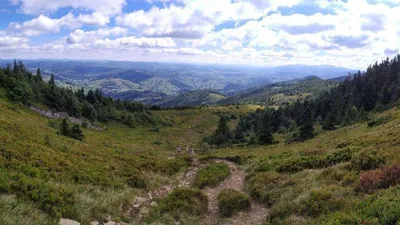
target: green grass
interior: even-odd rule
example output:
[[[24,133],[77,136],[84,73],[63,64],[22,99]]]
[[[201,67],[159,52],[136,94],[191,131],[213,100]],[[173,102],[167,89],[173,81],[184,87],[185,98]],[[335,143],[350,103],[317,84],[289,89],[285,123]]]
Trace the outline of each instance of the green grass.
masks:
[[[5,100],[4,92],[0,92],[0,225],[27,224],[52,224],[60,216],[71,218],[87,225],[91,220],[101,220],[110,215],[114,218],[124,218],[120,209],[124,204],[130,204],[136,196],[166,184],[177,184],[177,179],[188,167],[188,154],[176,155],[175,148],[179,143],[183,146],[192,144],[198,154],[203,137],[212,134],[221,115],[234,115],[238,117],[258,106],[222,106],[183,110],[152,111],[153,116],[158,122],[156,131],[150,127],[140,126],[134,129],[115,124],[106,124],[106,130],[99,131],[83,128],[84,142],[57,135],[57,126],[61,121],[44,118],[19,105]],[[374,121],[385,121],[376,126],[368,126],[368,121],[329,132],[320,132],[314,139],[301,143],[286,144],[284,134],[276,134],[275,139],[280,142],[270,146],[235,146],[219,149],[212,149],[200,157],[206,159],[230,159],[238,163],[247,172],[246,191],[251,197],[265,204],[270,211],[266,224],[354,224],[363,222],[367,224],[396,224],[399,218],[398,204],[399,194],[397,183],[390,187],[376,188],[367,193],[360,191],[360,173],[365,173],[371,169],[400,164],[400,136],[398,130],[400,119],[400,109],[391,109],[376,115]],[[198,189],[182,193],[177,193],[159,202],[165,212],[151,217],[149,224],[173,224],[174,214],[187,211],[181,220],[185,224],[198,224],[201,220],[200,209],[191,209],[193,202],[201,202],[200,208],[205,206],[205,201]],[[216,185],[229,175],[229,166],[212,164],[200,170],[195,183],[197,187]],[[168,207],[175,204],[175,199],[179,203],[174,210],[168,211]],[[228,122],[232,128],[238,120]]]
[[[356,224],[362,222],[369,224],[397,224],[386,222],[385,218],[392,218],[396,213],[397,207],[392,207],[377,215],[373,215],[372,209],[360,210],[364,202],[370,202],[369,195],[360,192],[359,187],[360,173],[365,169],[372,169],[386,165],[396,165],[400,163],[399,140],[398,125],[400,121],[400,110],[392,109],[376,115],[376,118],[385,118],[385,123],[372,127],[368,126],[367,122],[360,123],[329,132],[322,132],[313,139],[302,143],[285,144],[284,135],[276,134],[276,139],[280,142],[270,146],[239,146],[212,151],[201,157],[206,158],[225,158],[234,156],[241,159],[241,165],[245,170],[247,174],[246,184],[247,190],[253,198],[262,202],[268,207],[270,212],[266,224],[347,224]],[[398,192],[379,189],[373,191],[375,202],[380,207],[395,205],[386,196],[392,196],[395,203]],[[389,221],[397,221],[397,217],[395,217]]]
[[[218,198],[218,204],[219,212],[222,217],[229,217],[240,211],[248,210],[250,207],[250,202],[248,196],[234,189],[224,189],[219,193]]]
[[[171,214],[176,217],[177,216],[187,215],[192,216],[199,216],[207,213],[208,207],[208,199],[206,195],[201,191],[197,189],[182,189],[174,189],[168,196],[161,200],[160,204],[159,209],[162,213],[167,213]]]
[[[207,186],[213,187],[216,186],[230,176],[230,170],[227,164],[223,163],[212,163],[199,170],[195,178],[194,185],[195,186],[201,189]]]

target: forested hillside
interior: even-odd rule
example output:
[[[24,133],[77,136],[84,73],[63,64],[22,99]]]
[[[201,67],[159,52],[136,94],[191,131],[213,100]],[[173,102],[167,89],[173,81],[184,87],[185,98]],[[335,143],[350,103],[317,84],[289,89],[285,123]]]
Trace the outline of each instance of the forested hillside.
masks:
[[[315,98],[325,91],[329,90],[331,88],[336,86],[339,82],[335,80],[324,80],[316,76],[309,76],[304,78],[291,80],[272,84],[252,90],[248,90],[244,92],[236,94],[220,101],[219,103],[224,104],[255,104],[277,106],[284,105],[282,104],[298,101],[302,101],[311,98]]]
[[[86,93],[83,88],[77,91],[73,91],[70,89],[56,86],[55,80],[53,74],[50,78],[48,82],[44,82],[42,76],[40,67],[34,75],[26,69],[23,63],[14,61],[13,65],[7,65],[7,67],[0,69],[0,86],[6,89],[7,95],[11,100],[22,103],[28,106],[32,105],[40,107],[44,107],[61,112],[66,112],[69,116],[79,118],[83,117],[88,120],[94,122],[119,122],[131,127],[144,124],[155,125],[155,121],[147,111],[150,108],[140,103],[116,100],[109,97],[104,97],[101,91],[97,90],[90,90]]]
[[[277,109],[269,108],[250,113],[248,115],[241,117],[234,134],[226,135],[224,143],[232,141],[245,141],[244,135],[258,137],[259,141],[263,142],[262,136],[267,133],[284,132],[288,133],[287,142],[305,140],[314,137],[315,133],[315,128],[326,130],[333,130],[340,126],[346,126],[365,119],[367,112],[374,111],[379,111],[398,103],[400,96],[400,56],[397,56],[391,60],[387,59],[378,64],[378,62],[368,67],[365,73],[359,72],[353,75],[349,76],[337,86],[322,93],[316,98],[307,99],[303,101],[300,99],[292,103],[288,103],[281,106]],[[265,143],[272,144],[272,139]]]

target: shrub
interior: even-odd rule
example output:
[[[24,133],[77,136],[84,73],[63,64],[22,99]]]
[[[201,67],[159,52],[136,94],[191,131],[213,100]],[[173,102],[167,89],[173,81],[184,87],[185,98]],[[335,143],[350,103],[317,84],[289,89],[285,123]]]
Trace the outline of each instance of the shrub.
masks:
[[[374,170],[370,171],[362,172],[360,175],[360,179],[359,186],[360,190],[366,192],[370,192],[376,189],[380,188],[383,176],[383,172],[380,170]]]
[[[281,189],[294,185],[294,181],[286,175],[282,174],[272,171],[259,173],[250,178],[249,183],[248,181],[250,194],[251,196],[268,205],[272,205],[276,203],[276,202],[284,191]]]
[[[352,168],[356,170],[362,171],[363,170],[370,170],[375,169],[386,163],[386,160],[384,156],[376,151],[369,152],[365,151],[361,151],[356,155],[352,158],[351,163]]]
[[[75,201],[74,194],[71,190],[66,188],[62,186],[56,186],[51,183],[47,183],[36,178],[29,178],[21,174],[17,174],[12,177],[10,187],[12,191],[21,197],[26,198],[33,202],[37,205],[45,212],[54,217],[67,216],[73,216],[75,213],[75,207],[74,209]]]
[[[398,186],[397,188],[393,188],[381,193],[374,195],[363,201],[360,205],[360,215],[363,220],[361,224],[377,224],[394,225],[399,224],[400,218],[400,190]]]
[[[324,160],[324,164],[327,166],[331,166],[339,163],[348,161],[352,159],[352,152],[349,150],[351,149],[344,149],[340,150],[331,154],[327,155]]]
[[[284,162],[279,166],[275,169],[279,172],[287,172],[292,173],[301,171],[305,169],[309,169],[323,167],[323,164],[321,164],[321,160],[317,157],[299,157],[301,158],[290,159]]]
[[[127,179],[127,184],[131,187],[135,188],[142,189],[146,188],[147,186],[145,178],[142,175],[136,174],[134,175],[133,175]]]
[[[352,159],[352,152],[348,149],[343,149],[336,152],[329,154],[324,157],[318,157],[314,156],[308,157],[301,157],[293,159],[290,159],[284,162],[276,168],[276,171],[281,172],[287,172],[292,173],[301,171],[305,169],[311,169],[327,167],[343,162],[348,161]]]
[[[375,127],[385,123],[389,121],[390,119],[390,117],[379,117],[381,118],[376,118],[372,120],[367,123],[368,127]]]
[[[218,198],[219,208],[219,212],[222,217],[229,217],[238,212],[248,209],[250,206],[250,202],[248,196],[236,190],[232,189],[224,189],[219,193]]]
[[[217,185],[224,180],[230,175],[230,170],[227,164],[223,163],[213,163],[199,170],[195,179],[194,185],[199,188],[203,188],[207,186],[215,186]]]
[[[195,216],[202,215],[208,211],[208,199],[206,195],[201,191],[197,189],[188,189],[176,188],[166,197],[160,202],[159,208],[162,213],[170,213],[175,216],[178,216],[184,214]]]
[[[362,172],[360,175],[360,180],[359,187],[361,191],[367,192],[371,192],[377,189],[384,188],[386,188],[400,184],[400,165],[394,165],[396,166],[386,167],[382,168],[384,169],[379,169],[370,171]]]
[[[332,212],[339,210],[342,207],[343,203],[341,200],[336,199],[332,192],[327,190],[312,190],[308,198],[304,199],[300,202],[300,205],[299,210],[301,214],[313,217],[316,217],[320,215],[320,214]]]

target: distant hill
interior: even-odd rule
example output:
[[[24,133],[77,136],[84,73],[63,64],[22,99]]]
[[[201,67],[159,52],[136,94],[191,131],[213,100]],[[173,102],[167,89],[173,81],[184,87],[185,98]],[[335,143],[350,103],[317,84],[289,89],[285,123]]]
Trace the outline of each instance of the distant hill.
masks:
[[[314,97],[318,95],[323,91],[328,90],[338,84],[340,82],[337,80],[325,80],[319,77],[315,76],[310,76],[300,79],[294,79],[289,81],[285,81],[277,83],[264,86],[264,87],[252,89],[227,98],[218,103],[225,104],[237,104],[235,103],[243,104],[247,103],[256,104],[261,104],[280,105],[286,102],[296,100],[300,98],[307,98]]]
[[[28,70],[35,72],[37,68],[41,68],[44,79],[47,80],[53,73],[59,86],[69,87],[75,90],[82,88],[89,90],[99,89],[108,96],[147,103],[159,102],[163,100],[170,101],[171,97],[175,98],[190,91],[203,90],[211,90],[226,96],[232,96],[250,89],[255,89],[273,83],[303,78],[312,75],[327,79],[346,75],[353,70],[345,68],[330,66],[291,65],[275,67],[260,67],[229,65],[219,65],[215,64],[209,65],[137,62],[95,61],[44,60],[23,60]],[[0,60],[0,65],[5,66],[12,60]]]
[[[194,90],[196,91],[191,91],[181,94],[177,96],[169,97],[161,101],[157,102],[153,104],[166,108],[167,107],[172,107],[193,106],[197,106],[214,104],[225,98],[225,96],[215,91],[211,90]]]

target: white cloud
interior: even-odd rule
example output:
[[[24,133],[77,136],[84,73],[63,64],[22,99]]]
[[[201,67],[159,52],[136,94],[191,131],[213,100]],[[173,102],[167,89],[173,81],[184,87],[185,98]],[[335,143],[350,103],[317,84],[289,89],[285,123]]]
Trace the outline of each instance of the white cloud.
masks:
[[[84,9],[89,10],[100,13],[106,16],[115,15],[121,13],[122,7],[126,4],[125,0],[22,0],[16,1],[14,0],[14,3],[21,4],[21,9],[24,13],[31,14],[45,13],[50,12],[54,12],[62,8],[66,8],[70,7],[74,9]]]

